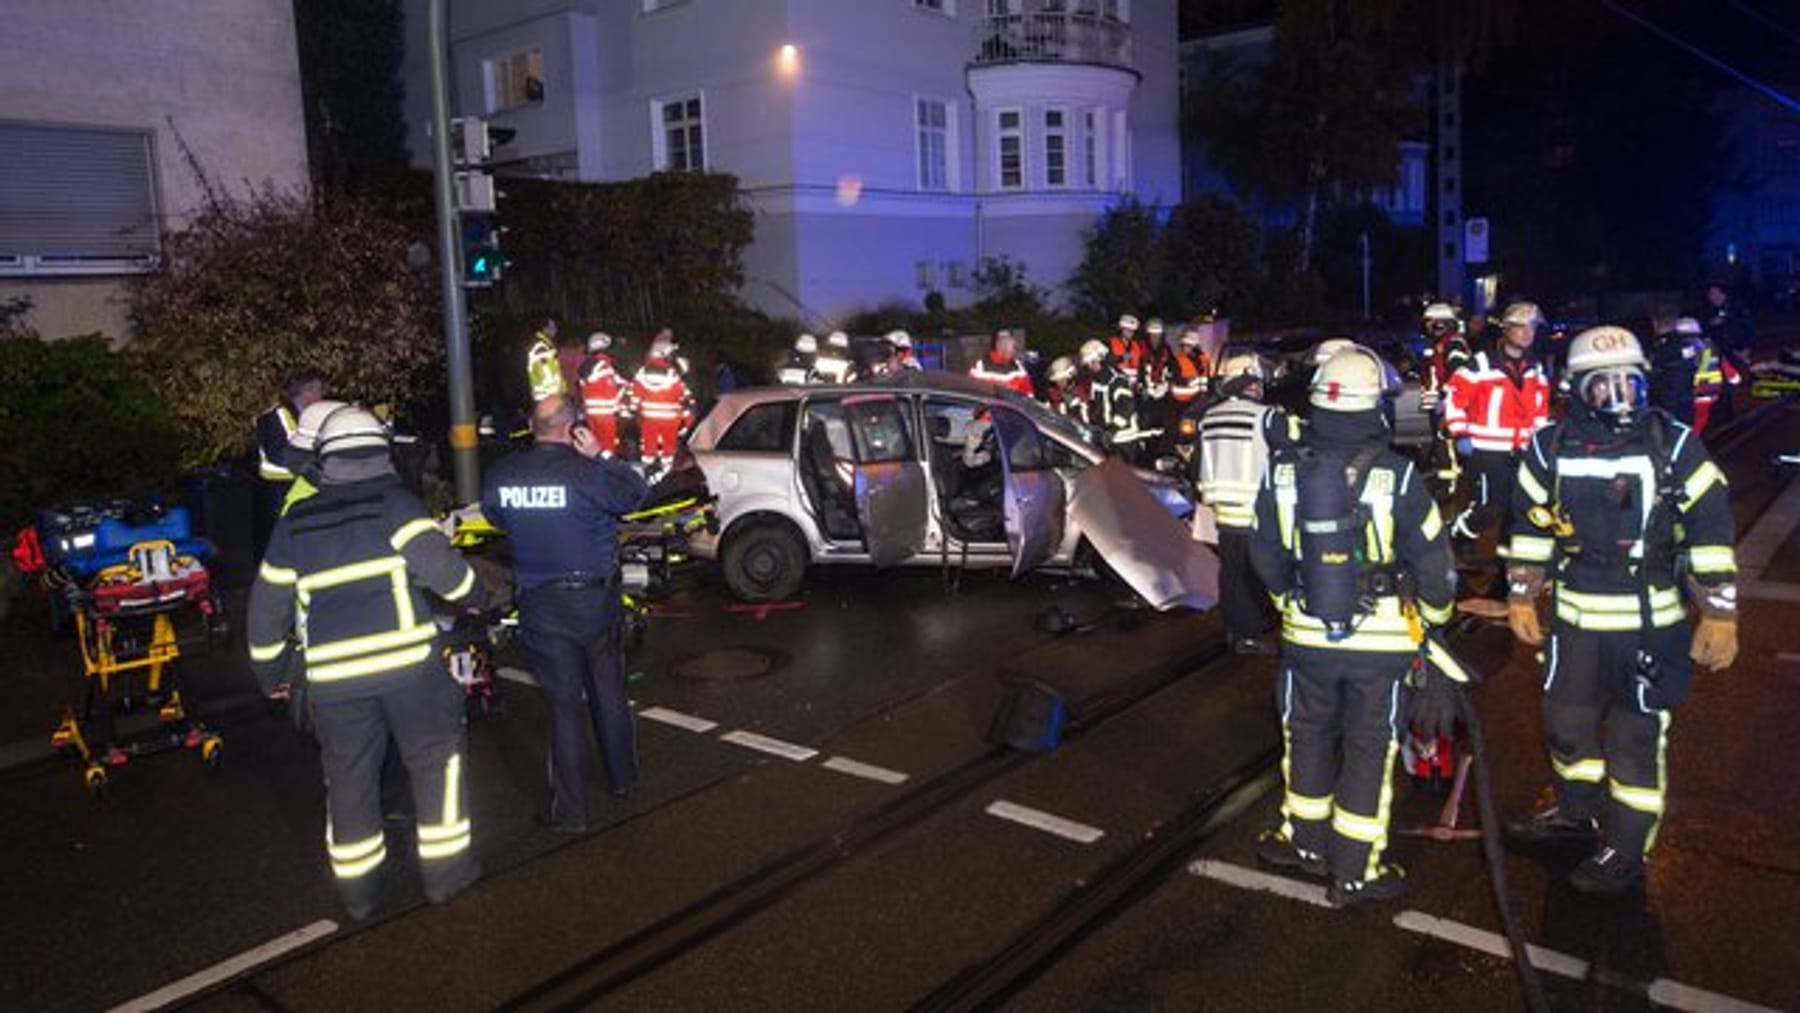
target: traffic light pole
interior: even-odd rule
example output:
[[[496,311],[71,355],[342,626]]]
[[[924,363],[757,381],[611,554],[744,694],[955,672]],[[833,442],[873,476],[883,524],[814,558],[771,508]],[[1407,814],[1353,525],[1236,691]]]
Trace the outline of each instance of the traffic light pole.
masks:
[[[439,231],[439,258],[447,350],[449,433],[456,501],[461,505],[476,502],[480,497],[477,433],[468,327],[460,264],[460,224],[454,198],[448,82],[447,0],[429,0],[428,19],[432,114],[431,135],[434,169],[434,185]]]

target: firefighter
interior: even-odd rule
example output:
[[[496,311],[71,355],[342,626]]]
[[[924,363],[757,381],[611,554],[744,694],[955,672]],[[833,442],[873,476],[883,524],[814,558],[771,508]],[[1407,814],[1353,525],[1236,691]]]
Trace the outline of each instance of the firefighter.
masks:
[[[526,354],[526,372],[532,402],[540,401],[551,396],[567,392],[566,382],[558,356],[557,336],[560,330],[554,319],[547,319],[535,333]]]
[[[326,399],[314,402],[299,414],[290,440],[293,456],[290,463],[295,475],[281,506],[281,514],[287,513],[294,504],[315,494],[320,484],[319,461],[316,452],[318,432],[324,420],[341,408],[348,406],[346,402]]]
[[[1741,374],[1729,356],[1721,353],[1717,342],[1708,340],[1700,343],[1693,381],[1693,416],[1695,432],[1704,433],[1717,405],[1729,386],[1734,386],[1741,382]]]
[[[258,483],[254,538],[259,552],[266,545],[269,535],[296,478],[297,462],[305,456],[293,449],[293,438],[300,416],[310,406],[324,399],[327,394],[327,382],[318,371],[302,370],[290,375],[283,383],[278,402],[257,418]]]
[[[640,432],[639,460],[646,466],[659,470],[666,469],[678,450],[682,436],[692,420],[691,395],[675,356],[678,347],[668,332],[664,330],[653,339],[645,361],[633,377],[630,394],[631,405],[639,420]]]
[[[445,669],[425,589],[457,607],[479,607],[486,599],[472,569],[453,549],[417,498],[403,488],[394,470],[387,430],[370,411],[353,405],[333,412],[321,425],[316,440],[321,488],[278,521],[251,591],[246,619],[251,667],[263,690],[274,698],[289,696],[295,651],[302,665],[326,787],[326,843],[341,898],[352,918],[368,918],[381,898],[386,849],[380,787],[382,761],[391,736],[409,773],[418,815],[417,848],[427,899],[441,904],[476,879],[465,771],[464,692]]]
[[[625,394],[624,382],[617,372],[615,360],[611,354],[612,338],[604,332],[593,332],[586,341],[587,354],[578,368],[578,387],[584,410],[584,424],[595,437],[603,455],[609,458],[617,454],[619,443],[619,419]]]
[[[1144,325],[1145,340],[1135,380],[1140,396],[1148,404],[1161,400],[1167,393],[1165,381],[1167,363],[1166,359],[1170,352],[1164,340],[1166,327],[1160,318],[1152,318]]]
[[[1698,321],[1691,317],[1681,317],[1660,326],[1647,354],[1650,363],[1648,396],[1650,404],[1685,424],[1694,425],[1699,372],[1707,346]],[[1704,425],[1694,427],[1702,432]],[[1716,369],[1717,359],[1711,365]]]
[[[1454,580],[1443,523],[1416,466],[1389,448],[1390,431],[1380,404],[1393,390],[1382,361],[1367,348],[1354,347],[1334,355],[1315,372],[1308,397],[1315,410],[1300,445],[1277,452],[1254,503],[1251,562],[1282,610],[1284,649],[1276,695],[1285,737],[1283,822],[1263,835],[1257,856],[1266,863],[1329,879],[1327,898],[1335,907],[1393,899],[1405,892],[1404,872],[1384,861],[1393,791],[1391,777],[1399,747],[1403,685],[1411,676],[1419,681],[1414,696],[1415,722],[1428,705],[1440,717],[1449,681],[1467,678],[1426,630],[1447,621],[1452,611]]]
[[[1501,334],[1494,350],[1474,352],[1450,379],[1443,403],[1444,427],[1473,484],[1470,502],[1452,525],[1452,536],[1471,550],[1490,526],[1499,523],[1503,539],[1520,455],[1534,432],[1549,422],[1550,381],[1530,353],[1543,316],[1535,304],[1520,301],[1508,307],[1503,317]]]
[[[579,423],[575,405],[567,397],[547,400],[534,408],[532,419],[533,447],[502,460],[489,472],[482,499],[482,515],[506,530],[513,549],[513,565],[524,645],[550,708],[548,771],[550,802],[540,822],[563,833],[582,833],[588,829],[587,776],[590,764],[587,736],[590,725],[599,743],[610,793],[620,799],[632,791],[638,776],[635,729],[626,689],[620,634],[622,621],[618,561],[618,518],[638,508],[648,491],[643,479],[626,465],[601,459],[599,446]]]
[[[787,357],[777,371],[777,379],[780,384],[788,386],[804,386],[814,381],[814,365],[818,352],[817,338],[809,333],[803,333],[797,337]]]
[[[1183,329],[1178,341],[1178,349],[1170,358],[1167,371],[1169,395],[1178,414],[1197,403],[1207,391],[1211,371],[1208,359],[1202,347],[1202,337],[1198,328],[1190,326]]]
[[[897,329],[887,334],[887,340],[894,351],[892,362],[893,368],[898,371],[919,371],[924,368],[914,353],[912,337],[904,329]]]
[[[842,384],[850,381],[853,366],[849,337],[844,331],[836,330],[827,335],[826,347],[819,353],[814,363],[815,382],[826,384]]]
[[[1129,378],[1112,362],[1106,345],[1095,339],[1084,343],[1080,350],[1080,361],[1085,392],[1081,415],[1086,424],[1101,431],[1108,442],[1130,450],[1137,427],[1136,401]]]
[[[969,377],[1008,389],[1029,398],[1034,396],[1034,389],[1029,373],[1017,357],[1018,347],[1017,339],[1009,330],[1001,329],[995,333],[989,353],[977,361],[969,371]]]
[[[1135,384],[1138,373],[1148,355],[1149,349],[1147,343],[1139,336],[1140,322],[1136,316],[1127,313],[1118,319],[1118,333],[1107,341],[1106,347],[1113,363],[1120,370]]]
[[[1078,368],[1076,359],[1070,356],[1057,356],[1048,366],[1046,372],[1047,385],[1045,392],[1045,401],[1052,410],[1059,414],[1081,419],[1080,392],[1078,382]]]
[[[1686,694],[1696,664],[1715,671],[1729,667],[1737,653],[1734,534],[1725,479],[1691,429],[1647,405],[1646,360],[1635,336],[1622,327],[1604,326],[1584,331],[1571,342],[1568,364],[1571,393],[1566,418],[1536,434],[1518,476],[1511,533],[1509,623],[1518,639],[1537,647],[1546,641],[1535,602],[1547,587],[1553,602],[1542,710],[1555,794],[1553,804],[1507,825],[1508,837],[1518,844],[1573,843],[1593,849],[1568,880],[1580,892],[1617,896],[1639,885],[1663,815],[1667,790],[1665,751],[1673,710]],[[1700,615],[1690,638],[1684,596]]]
[[[1471,352],[1462,324],[1454,308],[1444,302],[1431,302],[1422,311],[1420,328],[1422,348],[1421,383],[1421,407],[1428,411],[1438,410],[1447,382],[1463,364]]]
[[[1277,407],[1262,403],[1270,372],[1266,363],[1252,352],[1239,352],[1224,359],[1216,378],[1217,398],[1208,405],[1190,408],[1199,449],[1192,460],[1198,498],[1213,510],[1218,534],[1221,605],[1228,641],[1238,654],[1275,654],[1275,649],[1266,642],[1265,599],[1249,559],[1256,496],[1266,474],[1271,448],[1286,448],[1299,439],[1299,420]]]

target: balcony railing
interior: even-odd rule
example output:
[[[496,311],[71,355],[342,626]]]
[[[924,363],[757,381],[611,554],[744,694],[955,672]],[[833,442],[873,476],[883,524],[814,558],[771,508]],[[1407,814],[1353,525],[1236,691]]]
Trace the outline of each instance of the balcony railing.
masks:
[[[1086,63],[1131,68],[1131,26],[1115,18],[1097,14],[1050,11],[1035,11],[987,17],[979,21],[976,28],[974,65],[983,66],[1025,62]]]

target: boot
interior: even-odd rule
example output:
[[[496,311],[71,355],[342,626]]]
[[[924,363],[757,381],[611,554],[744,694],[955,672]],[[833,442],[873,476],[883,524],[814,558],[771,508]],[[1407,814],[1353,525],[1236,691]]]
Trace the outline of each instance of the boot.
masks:
[[[1568,877],[1569,886],[1582,893],[1603,898],[1618,898],[1640,887],[1645,877],[1644,861],[1627,858],[1608,846],[1581,863]]]
[[[1271,867],[1297,871],[1311,878],[1324,879],[1329,873],[1328,865],[1322,854],[1297,848],[1278,828],[1263,831],[1258,843],[1257,858],[1260,863]]]
[[[1377,903],[1395,900],[1405,895],[1409,888],[1403,869],[1396,865],[1383,865],[1375,877],[1359,881],[1335,880],[1327,887],[1327,900],[1333,907],[1340,908],[1369,903]]]
[[[1597,843],[1599,835],[1598,821],[1593,817],[1578,817],[1563,813],[1555,804],[1522,818],[1507,821],[1504,827],[1504,834],[1509,843],[1526,846],[1554,844],[1580,844],[1592,846]]]

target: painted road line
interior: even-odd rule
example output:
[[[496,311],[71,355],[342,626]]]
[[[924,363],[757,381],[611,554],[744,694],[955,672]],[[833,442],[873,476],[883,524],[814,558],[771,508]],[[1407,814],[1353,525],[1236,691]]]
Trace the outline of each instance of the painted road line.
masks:
[[[697,733],[707,733],[718,727],[718,723],[696,716],[654,705],[639,712],[642,718]]]
[[[518,684],[536,687],[539,683],[531,673],[521,669],[504,666],[496,668],[496,675],[501,678]]]
[[[804,762],[818,755],[818,750],[803,746],[745,731],[733,731],[720,737],[722,741],[757,751],[777,756],[797,762]]]
[[[1042,811],[1003,800],[998,800],[988,806],[985,812],[992,816],[1031,827],[1062,838],[1084,844],[1091,844],[1105,835],[1103,830]]]
[[[172,1005],[213,986],[237,977],[256,967],[338,931],[338,924],[330,920],[320,920],[212,966],[157,990],[113,1008],[111,1013],[142,1013]]]
[[[1651,1001],[1658,1004],[1695,1013],[1779,1013],[1774,1008],[1747,1002],[1707,990],[1685,985],[1665,978],[1659,978],[1647,987],[1646,992]]]
[[[899,785],[910,779],[908,774],[864,763],[840,756],[833,756],[822,765],[826,768],[841,773],[890,785]]]
[[[1509,944],[1503,935],[1407,909],[1395,916],[1393,922],[1398,928],[1430,936],[1503,959],[1511,960]],[[1527,949],[1534,967],[1577,980],[1586,979],[1589,969],[1587,961],[1556,951],[1528,944]]]
[[[1268,892],[1321,907],[1329,908],[1325,886],[1302,882],[1229,863],[1210,859],[1199,859],[1188,865],[1188,871],[1193,874],[1246,889]]]

